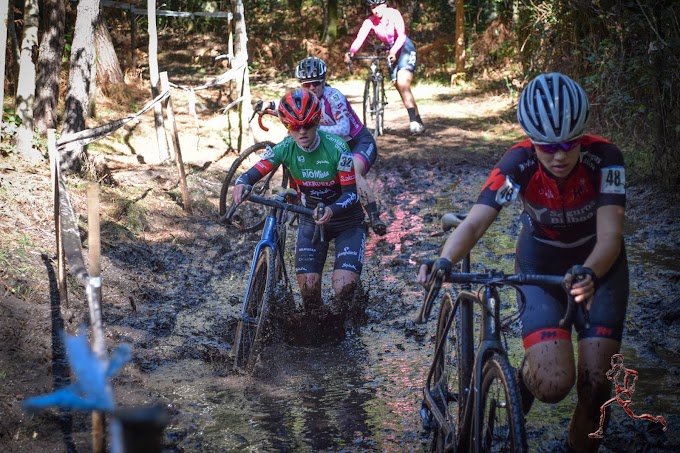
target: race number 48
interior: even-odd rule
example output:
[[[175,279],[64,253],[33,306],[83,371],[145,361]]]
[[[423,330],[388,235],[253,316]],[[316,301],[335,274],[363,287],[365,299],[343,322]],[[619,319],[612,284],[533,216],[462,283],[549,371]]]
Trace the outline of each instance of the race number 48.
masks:
[[[620,166],[613,166],[611,167],[604,167],[601,171],[601,193],[616,194],[625,194],[625,174],[624,167]]]
[[[504,206],[509,204],[518,198],[520,186],[512,181],[512,179],[507,175],[504,184],[500,187],[496,193],[496,197],[495,201],[500,205]]]

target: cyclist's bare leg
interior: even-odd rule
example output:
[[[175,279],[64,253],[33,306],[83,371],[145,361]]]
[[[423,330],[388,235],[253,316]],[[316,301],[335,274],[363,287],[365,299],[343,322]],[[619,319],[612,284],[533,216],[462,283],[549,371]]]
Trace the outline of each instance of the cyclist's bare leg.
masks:
[[[361,203],[368,215],[373,229],[378,235],[382,235],[386,234],[386,224],[379,218],[380,212],[378,211],[376,198],[372,189],[369,185],[366,179],[367,171],[363,160],[355,155],[354,160],[356,182],[357,190],[361,200]]]
[[[306,273],[304,274],[297,274],[297,279],[300,289],[300,294],[303,302],[303,306],[306,311],[318,307],[322,306],[321,289],[321,275],[316,273]]]
[[[397,78],[394,84],[401,97],[402,101],[406,109],[415,108],[416,113],[418,113],[416,102],[411,90],[411,85],[413,77],[413,73],[404,69],[402,69],[397,72]]]
[[[356,179],[357,190],[361,200],[362,205],[365,207],[368,203],[376,201],[376,198],[371,187],[368,184],[366,177],[366,171],[365,167],[364,162],[361,158],[355,156],[353,160],[354,160],[355,173]]]
[[[599,426],[600,410],[601,405],[611,397],[612,383],[606,378],[606,372],[611,368],[611,356],[619,352],[620,342],[612,339],[599,337],[584,338],[578,342],[578,376],[577,385],[578,401],[569,427],[569,442],[572,449],[581,452],[595,452],[599,449],[600,439],[588,437],[588,434],[597,430]]]
[[[413,74],[410,70],[402,69],[397,72],[397,78],[394,84],[402,99],[402,101],[408,113],[411,133],[415,134],[419,134],[424,131],[424,127],[418,111],[415,99],[411,90],[411,83],[413,78]]]
[[[549,341],[542,341],[531,346],[525,350],[525,359],[522,371],[522,378],[526,386],[536,398],[543,402],[552,403],[559,402],[567,396],[575,382],[575,368],[573,347],[570,339],[553,339]]]
[[[359,274],[351,271],[337,269],[333,271],[332,278],[332,284],[337,301],[347,301],[351,299],[359,283]]]

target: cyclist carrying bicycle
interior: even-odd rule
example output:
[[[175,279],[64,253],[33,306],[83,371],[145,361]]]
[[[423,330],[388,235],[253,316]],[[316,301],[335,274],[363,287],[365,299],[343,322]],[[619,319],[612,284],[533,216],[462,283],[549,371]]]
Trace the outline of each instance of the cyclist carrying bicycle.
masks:
[[[353,109],[345,96],[338,90],[326,84],[327,66],[321,58],[309,57],[300,61],[296,69],[296,75],[302,86],[315,94],[320,101],[321,111],[320,132],[331,133],[342,137],[348,144],[353,154],[357,188],[362,204],[368,215],[373,231],[381,236],[386,234],[386,224],[381,220],[374,192],[366,180],[366,175],[376,160],[378,151],[375,140]]]
[[[235,203],[241,203],[245,184],[252,185],[280,165],[284,165],[290,173],[293,185],[297,189],[303,205],[314,210],[319,202],[326,204],[322,216],[316,220],[301,216],[297,233],[295,262],[297,279],[305,311],[321,306],[321,276],[328,250],[330,240],[335,240],[335,259],[332,283],[336,300],[345,301],[351,298],[358,285],[363,263],[366,231],[363,225],[364,216],[356,189],[356,182],[353,157],[347,143],[340,137],[329,133],[319,134],[318,129],[321,113],[321,106],[317,96],[305,89],[296,89],[289,92],[281,98],[277,109],[279,118],[289,132],[285,139],[265,152],[260,161],[239,177],[234,186],[233,197]],[[315,224],[324,224],[326,241],[321,242],[315,241]]]
[[[561,289],[525,286],[526,306],[521,317],[525,356],[518,376],[525,414],[535,397],[544,402],[555,403],[565,398],[576,380],[578,400],[569,428],[566,450],[582,452],[597,451],[600,441],[587,436],[598,427],[600,406],[609,399],[611,388],[606,376],[612,355],[619,352],[629,292],[628,268],[623,239],[625,196],[625,174],[622,153],[614,144],[598,136],[584,134],[589,112],[589,102],[583,87],[561,73],[541,74],[530,82],[520,95],[517,117],[528,138],[511,147],[492,170],[476,202],[465,219],[448,238],[434,267],[450,273],[452,265],[467,254],[490,226],[503,206],[520,198],[524,208],[520,218],[522,226],[516,246],[515,268],[520,273],[565,275],[565,284],[570,286],[570,294],[583,310],[576,315],[573,324],[578,336],[578,366],[575,362],[571,339],[571,326],[560,327],[559,322],[567,304],[566,295]],[[416,280],[423,285],[427,279],[427,266],[421,266]]]
[[[403,17],[397,9],[388,7],[385,0],[365,0],[366,5],[370,8],[372,13],[363,23],[345,57],[345,63],[349,63],[351,59],[360,49],[371,31],[375,33],[376,37],[386,45],[390,47],[388,58],[392,66],[391,80],[399,93],[409,116],[409,126],[411,134],[416,135],[421,134],[425,131],[425,127],[419,114],[417,105],[411,89],[411,85],[415,70],[417,58],[415,45],[406,35]]]

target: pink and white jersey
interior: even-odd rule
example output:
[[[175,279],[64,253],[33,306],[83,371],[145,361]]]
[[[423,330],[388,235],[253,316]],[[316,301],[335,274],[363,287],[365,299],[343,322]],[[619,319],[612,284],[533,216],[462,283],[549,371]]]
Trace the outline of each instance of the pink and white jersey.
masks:
[[[322,115],[319,128],[320,130],[337,135],[348,141],[356,135],[364,126],[360,119],[345,96],[339,90],[325,85],[323,95],[320,100]]]
[[[405,26],[403,18],[400,12],[396,9],[387,7],[384,11],[383,17],[379,18],[372,14],[364,21],[355,39],[350,48],[350,53],[355,54],[361,48],[371,30],[374,31],[375,34],[385,45],[390,46],[392,53],[397,54],[404,44],[406,40]]]

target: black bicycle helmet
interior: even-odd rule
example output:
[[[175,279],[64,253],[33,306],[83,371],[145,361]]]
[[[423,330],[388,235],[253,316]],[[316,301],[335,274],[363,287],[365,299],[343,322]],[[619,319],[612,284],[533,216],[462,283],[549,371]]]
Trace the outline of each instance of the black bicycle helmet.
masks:
[[[302,82],[310,80],[322,80],[325,78],[327,71],[327,67],[325,63],[322,59],[315,57],[308,57],[300,61],[296,69],[296,77]]]
[[[386,0],[365,0],[365,4],[369,7],[375,6],[381,4],[386,3]]]
[[[555,72],[537,76],[527,85],[520,96],[517,113],[518,120],[525,133],[536,143],[558,143],[568,141],[583,135],[589,114],[589,103],[586,93],[580,85],[570,78],[560,73]]]

